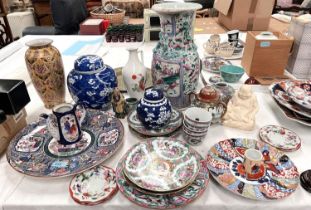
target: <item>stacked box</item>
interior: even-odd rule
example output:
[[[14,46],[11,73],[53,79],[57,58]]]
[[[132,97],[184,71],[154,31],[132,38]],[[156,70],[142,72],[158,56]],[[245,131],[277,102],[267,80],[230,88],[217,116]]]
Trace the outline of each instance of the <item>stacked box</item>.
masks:
[[[144,12],[144,41],[148,42],[149,41],[154,41],[159,40],[159,34],[161,30],[160,25],[160,19],[158,14],[152,10],[150,9],[145,9]]]
[[[292,53],[289,58],[287,66],[287,70],[291,73],[296,77],[300,79],[311,78],[311,25],[311,21],[304,21],[297,18],[293,18],[290,25],[289,30],[289,35],[293,36],[294,38],[294,43],[292,51]]]

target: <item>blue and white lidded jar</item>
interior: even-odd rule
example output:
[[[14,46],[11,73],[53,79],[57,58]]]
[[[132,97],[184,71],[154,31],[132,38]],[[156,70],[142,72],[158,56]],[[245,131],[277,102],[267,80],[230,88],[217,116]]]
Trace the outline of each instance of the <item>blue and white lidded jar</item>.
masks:
[[[117,87],[117,78],[114,70],[109,66],[104,64],[102,58],[96,55],[84,55],[75,60],[74,69],[69,72],[67,79],[67,85],[70,93],[73,99],[77,103],[82,103],[86,107],[96,109],[101,109],[105,110],[109,108],[111,104],[111,99],[112,93],[115,87]]]
[[[171,117],[172,111],[172,107],[170,101],[165,97],[161,89],[150,88],[145,91],[144,96],[139,102],[137,106],[137,116],[140,121],[141,121],[145,128],[150,129],[159,129],[163,127],[169,123]]]

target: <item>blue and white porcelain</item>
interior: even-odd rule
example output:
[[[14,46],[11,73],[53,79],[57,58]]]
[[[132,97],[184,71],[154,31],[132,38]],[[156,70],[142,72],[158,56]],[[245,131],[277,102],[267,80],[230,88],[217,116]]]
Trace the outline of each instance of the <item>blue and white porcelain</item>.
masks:
[[[96,55],[85,55],[80,57],[75,61],[74,65],[74,69],[68,74],[67,81],[67,85],[70,93],[73,99],[77,103],[82,103],[86,107],[96,109],[101,109],[105,110],[109,108],[111,104],[111,99],[112,93],[115,87],[117,87],[117,78],[114,70],[109,66],[104,64],[102,58]]]
[[[169,123],[171,117],[172,111],[172,107],[170,101],[165,97],[161,89],[150,88],[145,91],[144,96],[139,102],[136,110],[138,119],[141,121],[145,128],[150,129],[159,129],[163,127]]]

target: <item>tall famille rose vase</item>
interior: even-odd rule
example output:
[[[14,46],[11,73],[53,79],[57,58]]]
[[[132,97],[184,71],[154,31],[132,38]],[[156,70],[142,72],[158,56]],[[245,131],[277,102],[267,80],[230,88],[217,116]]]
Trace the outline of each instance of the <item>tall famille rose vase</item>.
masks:
[[[161,25],[160,39],[153,52],[152,69],[151,67],[153,83],[155,87],[163,89],[164,93],[170,100],[173,106],[180,109],[187,108],[190,104],[190,93],[194,91],[198,83],[200,68],[200,61],[196,46],[193,40],[193,19],[195,16],[195,11],[203,6],[199,4],[195,3],[164,3],[153,5],[152,9],[159,14]]]
[[[29,48],[25,54],[25,60],[27,68],[33,84],[39,95],[44,103],[46,108],[50,109],[59,104],[64,103],[65,99],[65,82],[63,62],[60,53],[52,44],[53,41],[49,39],[36,39],[38,40],[33,40],[26,43]]]

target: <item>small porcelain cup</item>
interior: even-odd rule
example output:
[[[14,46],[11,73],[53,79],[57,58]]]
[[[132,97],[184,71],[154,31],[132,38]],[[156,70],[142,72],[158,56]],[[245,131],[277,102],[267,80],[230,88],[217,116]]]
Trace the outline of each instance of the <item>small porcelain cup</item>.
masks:
[[[236,47],[238,45],[239,37],[239,30],[232,30],[228,32],[227,33],[228,37],[228,41],[232,43],[234,43],[232,44]]]
[[[57,139],[60,144],[65,145],[69,145],[78,142],[81,138],[82,136],[81,125],[85,117],[86,113],[86,112],[83,106],[81,106],[81,109],[77,110],[77,105],[75,105],[68,103],[65,103],[58,105],[53,108],[53,114],[48,117],[47,123],[48,129],[52,136]]]
[[[262,153],[258,150],[254,149],[250,148],[252,149],[247,149],[244,154],[245,158],[244,161],[244,165],[246,176],[246,178],[251,180],[258,179],[264,175],[264,170],[262,170],[263,164],[263,157]]]
[[[196,107],[191,107],[186,110],[184,114],[183,131],[183,135],[185,140],[191,145],[198,145],[202,143],[207,133],[207,132],[212,120],[212,116],[209,112],[204,109]]]
[[[138,99],[136,98],[127,98],[126,100],[125,98],[126,108],[126,112],[128,113],[133,110],[137,108],[136,107],[138,103]]]

